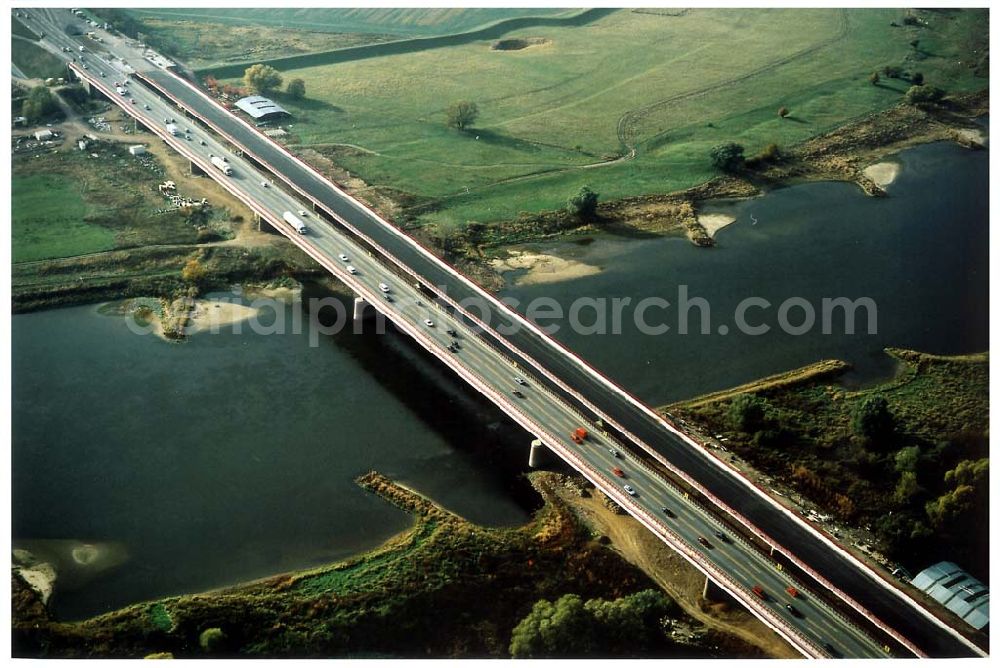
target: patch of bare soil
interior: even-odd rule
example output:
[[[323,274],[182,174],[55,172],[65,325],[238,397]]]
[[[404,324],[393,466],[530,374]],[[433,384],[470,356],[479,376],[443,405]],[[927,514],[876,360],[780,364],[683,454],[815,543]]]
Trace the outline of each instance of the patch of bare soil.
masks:
[[[137,143],[145,143],[149,152],[163,165],[167,179],[175,181],[179,192],[192,199],[199,200],[205,197],[216,209],[227,208],[232,217],[241,216],[246,222],[254,219],[252,210],[207,176],[195,176],[191,174],[189,161],[171,149],[157,137],[145,135],[139,137],[133,136],[128,140]]]
[[[343,147],[332,147],[322,151],[311,148],[296,148],[295,152],[299,157],[352,196],[370,206],[386,219],[392,220],[401,213],[401,203],[396,198],[369,184],[333,162],[326,153],[330,152],[334,155],[343,150],[364,150],[359,148]]]
[[[607,503],[603,494],[591,488],[589,496],[581,496],[578,485],[573,485],[573,479],[561,474],[546,473],[551,491],[567,504],[588,527],[610,539],[610,547],[645,573],[675,599],[685,612],[712,630],[733,636],[741,642],[733,642],[733,656],[784,658],[801,658],[801,655],[770,629],[734,602],[706,601],[702,596],[705,577],[633,518],[619,513]]]

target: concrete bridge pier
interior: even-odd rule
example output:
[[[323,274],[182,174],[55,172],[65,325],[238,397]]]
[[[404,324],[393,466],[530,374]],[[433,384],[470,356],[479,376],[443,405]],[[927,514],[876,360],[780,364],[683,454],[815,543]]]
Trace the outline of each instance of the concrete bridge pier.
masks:
[[[189,161],[190,175],[193,176],[205,176],[206,172],[198,165],[193,161]],[[260,217],[258,214],[258,220]]]
[[[548,450],[544,443],[538,439],[536,439],[531,442],[528,465],[532,468],[537,468],[543,465],[548,459]]]
[[[353,318],[356,321],[360,321],[374,317],[375,311],[363,297],[354,297]]]
[[[353,316],[353,334],[363,334],[365,328],[363,323],[370,320],[374,320],[375,333],[380,335],[386,333],[386,324],[387,320],[384,314],[375,308],[362,297],[356,297],[354,301]]]
[[[254,220],[257,225],[257,231],[266,232],[276,232],[277,230],[264,218],[258,213],[254,212]]]
[[[703,599],[707,601],[719,601],[729,597],[724,590],[723,590],[710,579],[706,575],[702,595]]]

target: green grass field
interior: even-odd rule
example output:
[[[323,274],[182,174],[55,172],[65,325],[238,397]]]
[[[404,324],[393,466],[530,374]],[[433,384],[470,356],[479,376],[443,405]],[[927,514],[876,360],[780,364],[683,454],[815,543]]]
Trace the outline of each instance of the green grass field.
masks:
[[[714,176],[707,150],[716,143],[735,139],[751,153],[772,142],[789,145],[898,102],[907,84],[889,79],[876,88],[867,81],[870,72],[890,64],[924,72],[926,81],[955,92],[987,86],[968,67],[971,45],[981,45],[986,29],[985,12],[919,12],[930,27],[892,27],[889,22],[901,23],[905,10],[702,10],[669,16],[621,10],[586,26],[531,28],[507,35],[548,39],[548,43],[518,51],[496,51],[486,42],[286,71],[285,78],[303,77],[310,97],[301,103],[280,99],[293,113],[292,130],[304,145],[322,147],[335,160],[371,184],[405,192],[434,207],[419,219],[445,225],[512,218],[520,212],[558,208],[581,184],[590,184],[605,199],[686,188]],[[444,128],[443,113],[449,103],[463,98],[477,102],[481,113],[475,129],[465,133]],[[637,157],[610,165],[586,167],[628,152],[634,146]],[[791,117],[781,121],[775,112],[781,105],[791,108]],[[918,51],[909,42],[923,40]],[[345,143],[362,149],[336,147]]]
[[[109,229],[82,221],[89,211],[77,184],[63,175],[34,174],[27,176],[14,175],[12,179],[12,262],[20,262],[71,256],[111,249],[115,247],[115,234]]]
[[[65,76],[67,69],[61,60],[38,45],[21,39],[17,39],[12,41],[12,50],[11,55],[13,63],[29,77],[45,79],[44,78]]]
[[[158,175],[145,168],[127,153],[123,146],[102,144],[91,148],[100,156],[96,159],[76,150],[42,154],[37,158],[29,154],[16,155],[12,162],[12,224],[13,262],[69,257],[117,248],[130,248],[168,243],[194,243],[197,236],[195,228],[176,213],[154,216],[153,210],[166,204],[155,191]]]
[[[28,28],[18,18],[12,17],[11,22],[11,29],[12,35],[20,36],[33,41],[37,41],[39,38],[37,34]]]
[[[242,26],[249,24],[317,32],[390,34],[399,37],[431,36],[468,31],[503,19],[521,16],[553,16],[573,14],[576,10],[545,8],[451,8],[442,10],[422,8],[303,8],[233,9],[151,8],[147,9],[128,9],[129,14],[142,21],[151,18],[174,21],[183,21]]]
[[[158,46],[191,67],[201,69],[254,60],[265,60],[299,54],[343,48],[393,39],[392,35],[376,35],[365,33],[334,33],[322,31],[290,30],[275,26],[255,25],[241,26],[183,20],[168,20],[144,16],[143,23],[147,34],[153,37]]]

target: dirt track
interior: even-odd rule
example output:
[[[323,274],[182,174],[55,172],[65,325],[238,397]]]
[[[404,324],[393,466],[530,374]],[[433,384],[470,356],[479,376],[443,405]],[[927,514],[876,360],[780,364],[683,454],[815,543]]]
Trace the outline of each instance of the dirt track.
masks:
[[[560,484],[566,477],[559,474],[549,474],[553,479],[552,490],[593,530],[611,539],[611,548],[643,571],[677,601],[686,613],[711,629],[735,636],[772,658],[802,658],[800,654],[761,622],[733,602],[706,602],[702,595],[705,577],[635,520],[628,516],[616,514],[606,506],[600,492],[592,489],[590,497],[581,497],[572,491],[572,485]]]

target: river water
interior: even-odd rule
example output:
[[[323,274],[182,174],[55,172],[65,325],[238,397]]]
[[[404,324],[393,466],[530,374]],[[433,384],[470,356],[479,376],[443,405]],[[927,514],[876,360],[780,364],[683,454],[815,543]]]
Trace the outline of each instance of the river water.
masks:
[[[129,559],[93,579],[57,587],[52,603],[59,617],[78,618],[157,596],[195,591],[320,563],[371,547],[409,525],[407,515],[356,487],[353,478],[373,467],[479,523],[520,524],[527,516],[524,487],[516,478],[527,458],[525,436],[399,335],[358,336],[345,332],[310,348],[307,335],[199,334],[177,346],[129,331],[124,320],[85,306],[13,317],[13,538],[119,543]],[[678,284],[710,302],[713,334],[643,335],[626,317],[621,335],[588,337],[564,328],[556,335],[647,402],[658,404],[729,386],[830,356],[855,362],[860,383],[892,372],[881,350],[887,344],[947,354],[987,349],[987,152],[974,153],[948,145],[929,145],[901,154],[902,172],[885,199],[866,198],[851,184],[819,183],[780,189],[758,200],[716,205],[739,219],[718,234],[718,248],[698,250],[682,239],[627,240],[601,236],[587,246],[557,247],[605,270],[598,275],[555,284],[507,289],[507,294],[524,300],[549,295],[568,306],[574,297],[664,297],[674,303]],[[752,295],[777,303],[790,297],[871,297],[877,304],[878,334],[717,334],[717,323],[731,322],[736,303]]]
[[[759,199],[714,204],[706,211],[729,213],[738,221],[717,233],[717,248],[697,248],[681,237],[636,241],[602,235],[585,245],[563,243],[533,248],[603,268],[600,273],[564,282],[507,287],[505,296],[519,300],[522,313],[535,298],[554,298],[567,314],[575,298],[603,299],[610,315],[612,299],[665,298],[672,306],[646,310],[642,323],[669,326],[670,330],[655,336],[641,331],[628,307],[622,311],[620,335],[578,332],[564,320],[555,336],[647,403],[657,405],[724,388],[826,358],[841,358],[856,365],[850,381],[865,382],[892,374],[894,365],[881,351],[888,345],[944,354],[987,350],[988,340],[988,151],[973,152],[950,144],[932,144],[905,151],[895,158],[903,167],[887,198],[868,198],[853,184],[832,182],[813,183],[778,189]],[[821,328],[823,298],[872,299],[878,332],[870,335],[864,308],[857,311],[854,335],[847,334],[842,312],[835,310],[826,335]],[[816,325],[803,335],[782,331],[777,315],[780,305],[790,299],[805,299],[816,316]],[[736,307],[747,298],[763,298],[772,305],[768,309],[751,308],[746,311],[747,324],[770,326],[766,334],[742,334],[735,323]],[[686,285],[688,299],[702,298],[708,303],[709,325],[703,334],[700,308],[688,309],[687,334],[680,333],[679,288]],[[788,322],[795,327],[804,322],[804,311],[797,307],[789,310]],[[586,326],[596,322],[593,309],[582,309],[579,321]]]
[[[355,486],[354,477],[373,468],[433,498],[471,520],[492,525],[521,524],[528,516],[516,470],[527,460],[528,444],[523,433],[501,427],[502,414],[467,394],[457,380],[427,360],[402,336],[355,335],[347,331],[312,348],[307,335],[197,334],[181,345],[131,333],[123,317],[102,315],[94,305],[15,316],[13,320],[13,538],[123,542],[129,561],[69,592],[58,581],[53,603],[56,614],[73,619],[161,595],[196,591],[325,562],[372,547],[411,524],[407,514]]]

